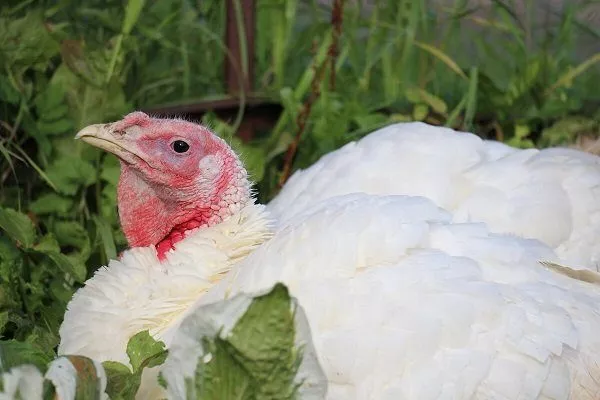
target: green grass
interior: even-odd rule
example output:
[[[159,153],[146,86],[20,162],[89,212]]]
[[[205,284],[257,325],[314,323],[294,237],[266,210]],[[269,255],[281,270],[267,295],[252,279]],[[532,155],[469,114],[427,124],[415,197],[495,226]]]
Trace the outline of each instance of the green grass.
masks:
[[[287,150],[298,133],[298,116],[304,112],[308,117],[291,166],[293,170],[311,164],[322,155],[377,128],[396,121],[420,120],[467,130],[521,147],[569,144],[581,136],[597,137],[600,127],[599,54],[581,50],[581,43],[600,41],[600,32],[576,18],[582,6],[568,5],[555,16],[558,22],[550,28],[541,27],[529,0],[525,14],[517,16],[510,2],[495,1],[488,12],[480,15],[463,0],[447,8],[435,7],[432,1],[379,1],[373,10],[360,6],[360,2],[346,1],[336,59],[329,54],[332,39],[331,10],[315,1],[281,0],[258,0],[255,55],[255,93],[282,105],[283,111],[272,130],[262,132],[249,144],[234,137],[240,118],[221,122],[211,113],[204,118],[242,154],[265,202],[276,193]],[[4,339],[17,338],[47,349],[57,343],[57,329],[65,305],[80,283],[82,267],[87,277],[126,246],[117,223],[115,194],[119,168],[115,159],[71,139],[76,131],[87,124],[113,120],[136,108],[225,97],[223,66],[228,55],[224,42],[225,9],[222,1],[46,1],[10,1],[0,5],[0,201],[3,207],[19,210],[21,221],[32,221],[31,244],[16,240],[21,233],[6,228],[0,237],[0,332]],[[314,76],[320,65],[325,65],[324,77]],[[56,261],[67,257],[70,271]],[[335,88],[329,86],[332,70],[335,74]],[[309,114],[304,106],[313,94]]]

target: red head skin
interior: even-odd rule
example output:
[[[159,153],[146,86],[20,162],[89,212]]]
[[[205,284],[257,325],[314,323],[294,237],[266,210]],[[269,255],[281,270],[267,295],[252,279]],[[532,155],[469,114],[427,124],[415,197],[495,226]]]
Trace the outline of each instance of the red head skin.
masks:
[[[141,112],[135,112],[128,115],[122,120],[110,125],[110,129],[123,147],[132,153],[125,157],[121,156],[121,173],[118,188],[118,207],[121,224],[130,246],[135,247],[154,245],[161,261],[176,242],[184,238],[187,231],[221,222],[225,218],[233,214],[250,201],[249,184],[246,171],[237,156],[227,144],[204,127],[184,120],[152,118]],[[182,153],[175,152],[174,141],[183,141],[189,145],[189,149]]]

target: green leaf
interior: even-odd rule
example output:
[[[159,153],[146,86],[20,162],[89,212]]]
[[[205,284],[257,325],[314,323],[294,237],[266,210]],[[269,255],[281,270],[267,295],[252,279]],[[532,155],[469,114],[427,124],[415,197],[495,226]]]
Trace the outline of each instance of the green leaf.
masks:
[[[54,349],[59,343],[59,338],[57,333],[51,332],[45,327],[39,326],[34,326],[34,327],[24,342],[31,344],[35,348],[46,355],[47,358],[51,359],[55,357]]]
[[[538,144],[543,147],[563,145],[567,145],[574,142],[579,134],[589,134],[600,130],[600,120],[594,120],[593,118],[589,118],[574,116],[570,116],[557,121],[550,127],[543,130]]]
[[[108,260],[115,259],[117,255],[114,239],[110,225],[100,217],[94,215],[93,219],[95,223],[97,231],[101,239],[105,254]]]
[[[205,338],[203,342],[203,347],[210,355],[206,363],[199,362],[195,377],[195,382],[191,379],[186,379],[186,390],[187,398],[196,398],[206,400],[231,399],[251,399],[258,398],[256,387],[249,372],[245,370],[241,364],[235,360],[231,353],[231,348],[227,342],[219,338],[212,340]]]
[[[145,367],[151,367],[162,364],[167,356],[164,343],[156,340],[150,336],[149,331],[145,330],[133,336],[129,341],[127,347],[127,354],[133,369],[133,372],[136,373]]]
[[[417,121],[423,121],[427,116],[429,112],[429,108],[427,105],[423,104],[416,104],[413,109],[413,119]]]
[[[420,88],[410,88],[405,91],[405,96],[411,103],[416,104],[423,103],[429,106],[436,112],[440,114],[445,115],[447,111],[447,106],[445,102],[440,98]]]
[[[57,221],[51,224],[51,229],[61,246],[62,247],[70,246],[78,250],[77,254],[83,261],[87,260],[91,251],[90,241],[86,230],[80,223],[73,221]]]
[[[61,253],[60,248],[56,239],[52,234],[47,234],[32,248],[32,252],[45,256],[56,266],[62,271],[76,279],[79,283],[85,280],[87,273],[87,269],[81,260],[76,257],[72,257]]]
[[[517,123],[515,126],[514,136],[507,141],[506,143],[511,146],[521,148],[533,148],[534,144],[532,140],[528,138],[531,132],[529,126],[522,124]]]
[[[144,368],[150,368],[162,364],[165,360],[168,353],[163,342],[154,340],[149,334],[148,329],[133,336],[129,341],[127,347],[127,353],[134,372],[127,366],[121,363],[112,361],[107,361],[102,364],[106,372],[108,382],[106,391],[111,399],[130,399],[134,397],[139,387]]]
[[[10,238],[16,241],[21,245],[27,248],[33,245],[36,236],[34,224],[28,216],[15,210],[6,208],[0,208],[0,228],[5,231]]]
[[[66,304],[71,300],[74,290],[72,287],[65,282],[64,278],[61,277],[60,279],[53,279],[49,286],[50,291],[54,298],[60,301],[61,303]],[[62,319],[62,314],[58,316]],[[61,313],[65,311],[61,309]]]
[[[42,371],[45,371],[47,365],[52,359],[44,352],[40,350],[30,343],[13,340],[9,340],[7,341],[0,341],[0,372],[4,373],[14,367],[24,364],[32,364]]]
[[[284,398],[292,397],[298,388],[294,383],[294,378],[297,372],[301,353],[294,346],[295,331],[291,299],[287,290],[283,285],[278,284],[266,295],[255,298],[249,308],[234,327],[227,339],[233,351],[234,359],[242,365],[251,375],[257,385],[257,396],[262,397],[270,397],[274,396]]]
[[[74,203],[73,199],[68,197],[62,196],[54,192],[50,192],[42,195],[39,197],[29,205],[29,209],[34,213],[39,215],[58,214],[66,214],[73,209]]]
[[[125,17],[123,22],[122,33],[129,34],[135,25],[139,17],[140,13],[144,6],[146,0],[128,0],[125,10]]]
[[[102,363],[107,376],[107,387],[106,392],[110,399],[114,400],[121,399],[130,399],[134,398],[141,382],[141,375],[139,374],[134,375],[128,367],[122,363],[111,361],[106,361]]]
[[[38,242],[33,248],[35,250],[42,253],[51,252],[60,252],[60,247],[56,239],[53,234],[47,234],[42,236]]]
[[[310,340],[310,331],[302,310],[296,304],[283,284],[276,284],[270,292],[252,298],[242,293],[230,299],[200,307],[184,320],[173,342],[168,359],[160,372],[168,393],[186,393],[186,397],[208,400],[230,398],[253,399],[290,399],[309,394],[316,398],[323,397],[326,390],[326,379],[319,365]],[[190,362],[190,357],[196,358],[195,368]],[[303,379],[297,379],[301,370]]]
[[[68,132],[73,131],[73,123],[68,119],[61,119],[54,121],[48,121],[40,120],[37,124],[37,128],[40,133],[44,135],[59,135]]]
[[[101,172],[100,177],[103,181],[107,182],[117,187],[120,175],[120,166],[119,161],[117,157],[111,154],[106,154],[103,159]]]
[[[562,86],[567,86],[573,83],[571,82],[585,72],[595,64],[600,62],[600,52],[598,52],[575,67],[571,67],[568,71],[558,78],[556,82],[547,89],[546,94],[547,95],[556,89]]]
[[[376,113],[361,114],[354,116],[353,121],[358,125],[359,129],[371,129],[374,127],[378,127],[388,122],[390,116],[378,112],[374,112]]]
[[[17,104],[20,99],[20,94],[18,90],[10,83],[9,79],[4,76],[5,75],[0,75],[0,99],[8,103]]]
[[[59,192],[66,195],[73,195],[77,192],[79,188],[88,186],[95,182],[96,178],[96,170],[92,164],[77,157],[62,157],[57,159],[47,168],[46,172],[51,181],[55,184]]]
[[[44,113],[51,112],[57,108],[63,106],[63,104],[65,93],[64,89],[62,86],[54,84],[49,84],[36,98],[34,103],[38,111],[42,117],[47,117]]]

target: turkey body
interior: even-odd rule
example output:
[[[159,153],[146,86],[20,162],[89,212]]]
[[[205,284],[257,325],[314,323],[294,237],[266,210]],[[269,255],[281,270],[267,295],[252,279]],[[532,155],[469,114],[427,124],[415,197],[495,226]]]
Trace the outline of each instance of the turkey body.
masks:
[[[488,232],[484,223],[454,223],[450,214],[421,197],[354,194],[331,198],[305,210],[278,227],[272,238],[266,240],[267,218],[262,223],[259,211],[255,220],[231,217],[227,228],[208,228],[186,238],[163,264],[149,248],[131,250],[95,275],[73,299],[61,328],[61,354],[82,354],[101,361],[110,359],[128,363],[125,351],[127,338],[145,328],[169,346],[180,322],[198,306],[238,294],[263,291],[283,281],[305,310],[319,359],[328,379],[327,399],[596,399],[600,394],[600,337],[599,288],[544,268],[537,260],[557,260],[553,250],[538,241]],[[239,221],[246,246],[264,243],[223,273],[223,263],[240,249],[227,247],[221,235],[230,235],[230,243],[238,242],[233,227]],[[138,398],[161,398],[155,370],[146,373]],[[217,252],[207,244],[216,239]]]
[[[600,157],[569,149],[519,150],[494,141],[485,141],[472,134],[417,122],[391,125],[374,132],[357,142],[350,143],[338,150],[326,155],[309,168],[295,173],[267,207],[275,219],[282,222],[314,204],[335,196],[358,192],[383,195],[398,194],[427,197],[443,208],[451,212],[455,222],[485,222],[491,231],[540,240],[554,249],[564,262],[583,268],[597,269],[600,264]]]
[[[200,299],[200,303],[211,302],[239,292],[251,293],[269,288],[276,282],[284,282],[303,307],[311,327],[315,348],[329,381],[328,399],[592,399],[600,397],[600,340],[595,332],[600,324],[598,287],[544,269],[536,260],[555,259],[552,250],[537,241],[490,233],[482,223],[453,223],[449,214],[422,197],[347,195],[324,201],[287,221],[274,237],[237,265],[227,277]]]
[[[169,347],[181,322],[199,306],[242,293],[261,293],[282,281],[305,310],[318,358],[328,380],[327,399],[458,399],[499,399],[590,400],[600,398],[600,287],[544,267],[539,261],[560,262],[575,255],[585,262],[594,259],[597,248],[575,240],[575,233],[584,237],[598,227],[595,221],[584,220],[578,205],[585,208],[589,218],[597,217],[598,164],[595,158],[567,150],[518,151],[462,133],[434,131],[426,141],[421,137],[425,124],[405,124],[380,131],[327,156],[307,170],[293,176],[278,198],[265,208],[252,202],[220,223],[191,232],[160,260],[152,247],[130,249],[119,259],[100,269],[71,300],[61,330],[60,354],[83,354],[99,361],[114,360],[127,363],[126,342],[133,334],[146,329]],[[137,398],[159,398],[164,394],[156,381],[157,368],[146,372]],[[531,186],[541,181],[544,195],[533,198]],[[385,174],[386,161],[397,166]],[[363,167],[353,168],[360,154]],[[562,162],[563,173],[555,167]]]

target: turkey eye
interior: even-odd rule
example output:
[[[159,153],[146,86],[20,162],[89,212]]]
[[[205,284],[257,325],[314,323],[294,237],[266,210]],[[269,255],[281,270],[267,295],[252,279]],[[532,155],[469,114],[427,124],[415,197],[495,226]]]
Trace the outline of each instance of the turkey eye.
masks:
[[[184,141],[180,140],[175,140],[171,145],[171,146],[175,152],[179,153],[183,153],[187,152],[190,146],[189,145],[189,144]]]

